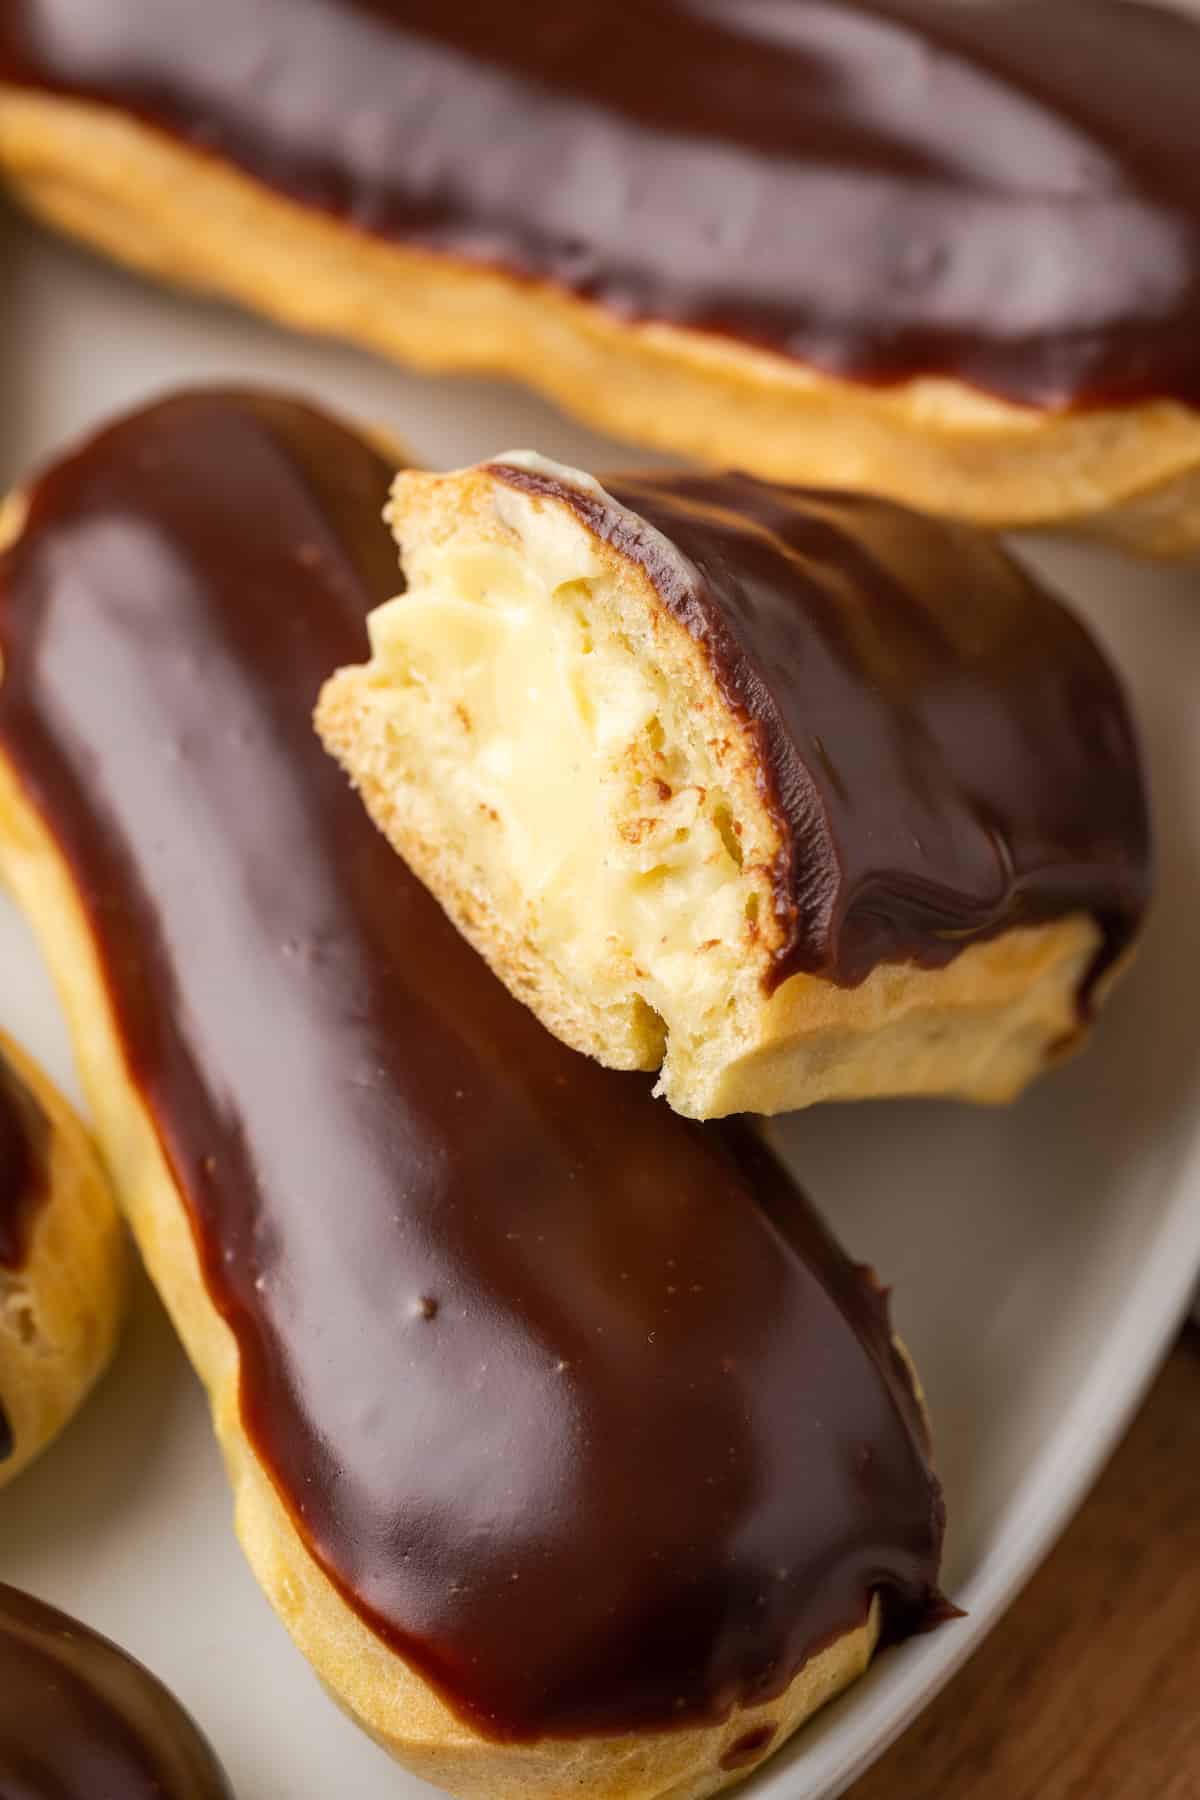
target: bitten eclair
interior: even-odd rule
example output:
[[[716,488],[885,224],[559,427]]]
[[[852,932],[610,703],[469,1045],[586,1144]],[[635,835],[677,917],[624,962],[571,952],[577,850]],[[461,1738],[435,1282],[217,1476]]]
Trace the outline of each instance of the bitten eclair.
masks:
[[[110,1360],[124,1313],[127,1284],[127,1251],[123,1227],[110,1187],[82,1125],[37,1066],[0,1032],[0,1488],[15,1477],[46,1447],[72,1416]]]
[[[936,1092],[1001,1102],[1086,1033],[1097,999],[1134,938],[1149,887],[1148,825],[1138,748],[1119,681],[1080,623],[981,534],[866,498],[771,487],[743,476],[666,475],[595,480],[521,454],[456,474],[401,473],[389,512],[402,552],[407,589],[371,616],[372,659],[329,680],[316,715],[326,744],[349,770],[375,820],[509,986],[565,1041],[615,1067],[657,1069],[670,1104],[693,1117],[787,1110],[825,1099]]]
[[[503,371],[615,434],[778,480],[863,489],[992,526],[1067,524],[1104,530],[1158,553],[1200,546],[1200,160],[1195,153],[1200,24],[1172,8],[1123,0],[764,0],[561,1],[531,29],[506,7],[414,0],[8,0],[0,10],[0,168],[33,211],[148,272],[227,293],[289,324],[346,336],[422,367]]]
[[[15,1800],[232,1800],[232,1793],[211,1749],[181,1705],[147,1669],[107,1639],[40,1600],[0,1582],[0,1793]]]
[[[743,1127],[693,1127],[654,1103],[644,1079],[610,1073],[562,1046],[507,994],[377,832],[310,726],[313,700],[325,672],[362,652],[366,615],[391,587],[395,555],[380,520],[390,468],[371,446],[323,416],[282,399],[215,393],[180,396],[117,424],[36,481],[0,567],[0,857],[64,987],[97,1122],[148,1267],[206,1384],[235,1492],[237,1530],[266,1593],[337,1700],[389,1750],[452,1793],[504,1800],[575,1793],[632,1800],[709,1795],[754,1765],[865,1665],[876,1643],[935,1620],[943,1509],[914,1378],[891,1337],[881,1290],[844,1257],[772,1154]]]

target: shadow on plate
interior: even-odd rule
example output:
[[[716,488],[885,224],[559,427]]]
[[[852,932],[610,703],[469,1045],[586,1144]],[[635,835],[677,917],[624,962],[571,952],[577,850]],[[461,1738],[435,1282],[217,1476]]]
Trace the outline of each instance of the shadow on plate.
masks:
[[[126,1530],[168,1452],[179,1413],[193,1381],[169,1321],[139,1265],[134,1280],[131,1310],[113,1365],[65,1431],[17,1482],[0,1494],[0,1568],[32,1567],[64,1545],[101,1543],[106,1533]],[[112,1455],[113,1444],[121,1445],[121,1455]]]

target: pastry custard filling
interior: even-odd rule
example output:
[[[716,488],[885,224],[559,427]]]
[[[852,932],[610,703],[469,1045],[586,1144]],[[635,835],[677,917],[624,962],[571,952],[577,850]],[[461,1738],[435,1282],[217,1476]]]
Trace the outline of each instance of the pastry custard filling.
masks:
[[[661,1067],[660,1090],[677,1110],[700,1119],[874,1094],[951,1092],[1003,1101],[1086,1032],[1098,993],[1135,935],[1150,883],[1147,813],[1135,730],[1115,674],[1079,622],[987,538],[875,500],[769,486],[737,473],[620,475],[608,492],[587,475],[522,452],[448,475],[404,471],[389,510],[408,589],[371,615],[372,659],[327,679],[315,715],[320,738],[357,784],[370,815],[509,987],[559,1038],[615,1067]]]
[[[676,668],[668,675],[652,620],[634,649],[628,598],[621,605],[587,531],[559,507],[542,506],[515,490],[495,490],[496,533],[404,544],[408,591],[371,615],[371,696],[386,713],[389,768],[412,794],[436,796],[437,818],[428,831],[472,890],[467,903],[509,923],[571,991],[633,1020],[628,1060],[657,1067],[667,1033],[709,1034],[735,1002],[759,928],[765,886],[762,826],[738,815],[722,776],[722,747],[712,742],[712,707],[701,707]]]

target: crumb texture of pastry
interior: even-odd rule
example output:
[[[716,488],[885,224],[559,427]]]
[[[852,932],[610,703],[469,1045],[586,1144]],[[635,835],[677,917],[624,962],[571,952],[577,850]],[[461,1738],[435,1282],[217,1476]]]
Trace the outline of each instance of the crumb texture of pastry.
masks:
[[[655,1103],[644,1078],[613,1074],[563,1046],[507,993],[384,841],[311,728],[312,704],[325,672],[364,650],[367,614],[394,586],[395,552],[381,517],[391,469],[370,445],[298,403],[202,392],[173,398],[119,423],[37,480],[0,567],[0,858],[60,977],[100,1135],[148,1267],[206,1384],[235,1492],[238,1534],[269,1597],[335,1698],[395,1756],[453,1793],[502,1800],[575,1793],[632,1800],[697,1800],[739,1777],[865,1667],[876,1645],[936,1620],[943,1512],[919,1392],[872,1277],[846,1259],[772,1153],[744,1126],[694,1127]]]
[[[0,1792],[21,1800],[233,1800],[231,1789],[209,1745],[182,1706],[146,1668],[106,1638],[48,1604],[0,1582]]]
[[[984,537],[871,499],[773,488],[742,476],[618,477],[606,492],[592,478],[523,453],[453,475],[401,473],[389,514],[403,556],[404,591],[371,616],[371,660],[328,681],[316,715],[325,743],[349,771],[377,823],[509,985],[564,1040],[615,1067],[658,1069],[670,1104],[693,1117],[784,1110],[831,1098],[937,1091],[1003,1101],[1086,1032],[1097,995],[1135,937],[1150,885],[1149,829],[1137,741],[1118,679],[1079,622]]]
[[[1200,24],[1173,8],[1130,0],[986,0],[966,7],[953,0],[643,0],[615,25],[608,0],[564,0],[548,28],[518,33],[504,8],[415,0],[218,0],[10,0],[0,12],[0,159],[18,196],[51,221],[154,274],[223,291],[297,326],[343,334],[420,366],[495,370],[521,378],[614,433],[777,479],[861,488],[990,524],[1082,523],[1168,555],[1200,546],[1200,176],[1193,135]]]
[[[118,1338],[127,1294],[127,1255],[123,1224],[106,1177],[84,1128],[44,1075],[10,1040],[0,1033],[0,1488],[15,1478],[59,1433],[107,1366]]]

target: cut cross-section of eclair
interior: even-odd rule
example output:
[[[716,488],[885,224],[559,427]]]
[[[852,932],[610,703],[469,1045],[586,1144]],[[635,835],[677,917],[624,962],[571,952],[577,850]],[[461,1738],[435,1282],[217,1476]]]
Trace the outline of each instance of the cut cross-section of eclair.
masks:
[[[723,460],[767,479],[869,491],[988,527],[1075,526],[1163,556],[1200,551],[1200,158],[1197,154],[1200,22],[1179,7],[1114,0],[703,0],[557,0],[549,18],[496,4],[395,0],[6,0],[0,6],[0,181],[32,213],[144,273],[230,297],[304,332],[331,333],[421,369],[500,374],[528,384],[600,430],[709,464]]]
[[[871,499],[775,488],[741,476],[639,475],[608,485],[522,452],[457,474],[402,473],[389,510],[404,561],[405,591],[371,616],[371,660],[333,675],[319,700],[317,726],[384,832],[512,989],[564,1040],[616,1067],[661,1068],[661,1089],[676,1110],[698,1117],[785,1110],[823,1099],[941,1092],[1003,1102],[1085,1033],[1100,994],[1132,943],[1149,891],[1149,831],[1138,745],[1119,680],[1081,624],[986,537]]]

